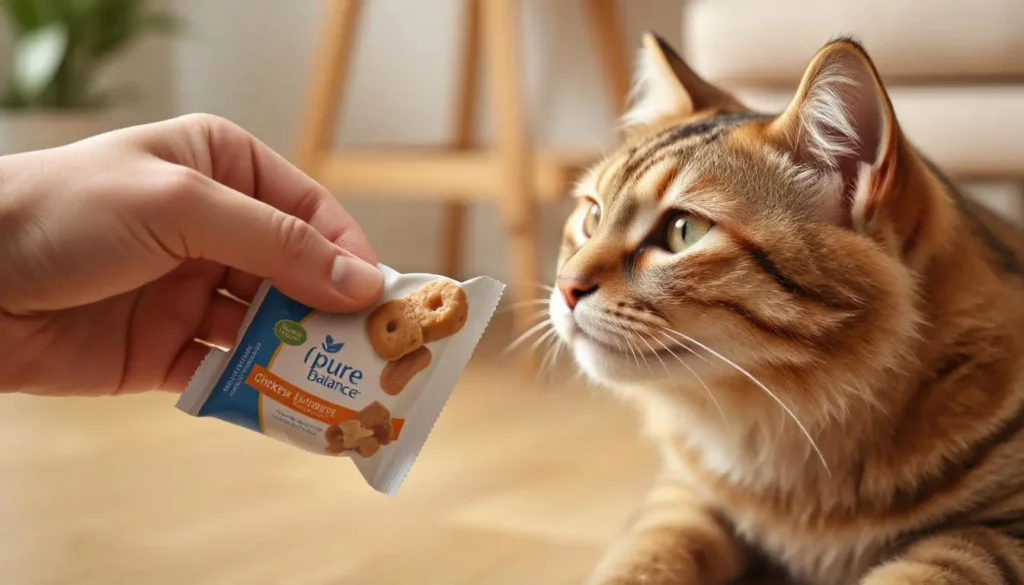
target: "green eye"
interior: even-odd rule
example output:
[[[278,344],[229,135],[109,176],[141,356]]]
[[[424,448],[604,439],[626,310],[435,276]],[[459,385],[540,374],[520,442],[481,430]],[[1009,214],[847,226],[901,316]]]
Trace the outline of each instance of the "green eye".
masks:
[[[685,213],[681,213],[672,217],[667,224],[665,236],[665,248],[672,253],[678,253],[690,247],[702,238],[712,227],[712,223],[708,220]]]
[[[592,236],[600,224],[601,216],[601,210],[598,204],[592,202],[590,206],[587,210],[583,220],[583,233],[588,237]]]

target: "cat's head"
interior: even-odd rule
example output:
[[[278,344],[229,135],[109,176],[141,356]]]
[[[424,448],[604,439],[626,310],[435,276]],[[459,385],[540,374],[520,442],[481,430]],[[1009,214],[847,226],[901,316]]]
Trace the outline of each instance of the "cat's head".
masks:
[[[763,376],[802,376],[846,365],[877,373],[897,363],[915,328],[913,265],[937,237],[937,222],[925,219],[927,206],[924,164],[903,138],[882,81],[864,50],[849,39],[830,42],[814,56],[788,108],[772,115],[753,112],[728,93],[699,78],[660,38],[647,34],[641,52],[634,103],[626,115],[624,136],[617,148],[583,175],[576,190],[577,206],[566,221],[550,310],[554,327],[588,377],[613,388],[662,388],[678,394],[680,385],[698,389],[688,397],[702,401],[701,383],[735,380],[737,395],[720,398],[744,401],[743,392],[759,391],[740,369]],[[801,390],[801,396],[780,396],[785,402],[819,406],[825,399]],[[829,404],[846,407],[832,395]]]

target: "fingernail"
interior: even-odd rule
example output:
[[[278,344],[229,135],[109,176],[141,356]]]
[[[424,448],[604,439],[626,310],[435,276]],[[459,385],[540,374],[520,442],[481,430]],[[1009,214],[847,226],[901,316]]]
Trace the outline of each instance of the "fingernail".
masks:
[[[331,275],[332,282],[338,290],[348,297],[354,300],[370,299],[376,296],[382,287],[383,276],[378,268],[355,257],[340,255],[335,258],[332,268]]]

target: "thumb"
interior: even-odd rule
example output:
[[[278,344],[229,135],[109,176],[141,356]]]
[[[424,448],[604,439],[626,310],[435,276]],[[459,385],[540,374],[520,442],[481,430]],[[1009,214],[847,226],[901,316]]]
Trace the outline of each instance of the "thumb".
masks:
[[[189,214],[185,221],[179,223],[179,244],[185,247],[190,257],[200,257],[267,279],[287,296],[317,309],[335,312],[353,312],[363,309],[378,299],[383,289],[383,277],[378,268],[364,261],[330,241],[305,221],[209,179],[207,186],[215,192],[199,195],[188,202]]]

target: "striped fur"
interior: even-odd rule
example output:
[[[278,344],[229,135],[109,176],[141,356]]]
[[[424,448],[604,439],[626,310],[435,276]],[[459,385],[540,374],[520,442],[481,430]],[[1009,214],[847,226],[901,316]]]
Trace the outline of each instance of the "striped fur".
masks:
[[[664,464],[655,488],[591,576],[591,584],[722,584],[732,582],[789,582],[815,585],[1024,584],[1024,235],[961,196],[952,184],[903,137],[880,79],[863,48],[849,39],[830,42],[813,60],[790,107],[776,115],[751,112],[695,77],[661,41],[648,36],[641,104],[630,113],[621,146],[580,178],[578,209],[567,219],[557,277],[587,290],[573,311],[558,291],[549,302],[554,326],[585,374],[639,408]],[[711,220],[715,226],[685,251],[669,253],[662,235],[679,210]],[[599,228],[587,236],[581,224],[593,204],[602,210]]]

